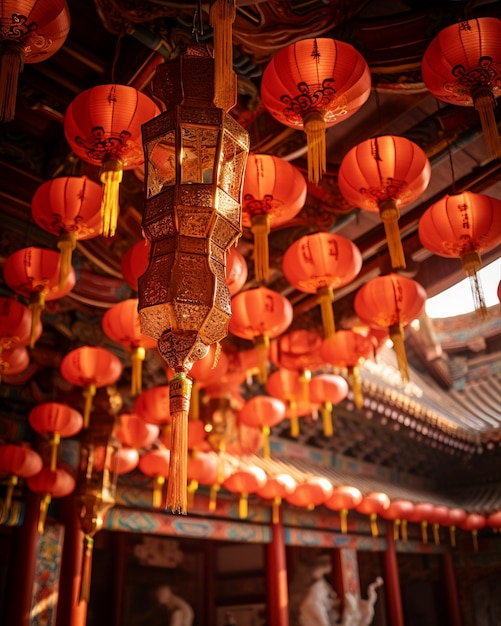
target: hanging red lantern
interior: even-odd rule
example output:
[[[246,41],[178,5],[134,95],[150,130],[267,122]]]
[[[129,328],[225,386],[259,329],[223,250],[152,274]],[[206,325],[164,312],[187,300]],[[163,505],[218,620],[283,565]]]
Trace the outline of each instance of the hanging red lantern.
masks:
[[[368,515],[370,519],[371,533],[373,537],[377,537],[379,533],[377,523],[377,516],[381,515],[390,507],[390,499],[384,492],[372,492],[364,495],[361,502],[357,505],[356,509],[360,514]]]
[[[69,293],[74,287],[76,280],[74,269],[70,270],[63,288],[59,286],[60,264],[61,253],[50,250],[31,246],[16,251],[6,259],[3,270],[5,282],[12,290],[30,300],[29,308],[32,312],[32,318],[30,342],[30,347],[34,347],[35,339],[42,312],[45,306],[45,302],[60,299]]]
[[[12,361],[16,356],[21,359],[21,354],[17,351],[23,349],[30,342],[32,319],[32,313],[28,308],[13,298],[0,297],[0,380],[2,375],[12,373]]]
[[[407,521],[412,522],[419,523],[421,528],[422,542],[427,545],[428,541],[428,535],[427,528],[433,517],[434,507],[431,503],[424,502],[420,502],[415,504],[412,512],[407,517]]]
[[[305,403],[304,396],[303,385],[299,373],[295,371],[284,368],[280,368],[270,375],[266,383],[266,390],[268,394],[284,402],[286,407],[286,411],[285,416],[290,419],[291,428],[290,433],[292,437],[299,437],[299,418],[305,415],[311,414],[313,407],[309,401]]]
[[[232,298],[231,303],[232,316],[229,323],[229,331],[237,337],[253,341],[258,351],[259,361],[259,381],[265,383],[267,376],[267,364],[270,339],[278,336],[284,332],[291,324],[293,317],[292,305],[286,297],[263,286],[241,292]]]
[[[122,475],[132,471],[139,465],[139,454],[138,450],[132,447],[120,447],[114,450],[110,453],[104,445],[95,447],[94,469],[98,472],[102,471],[105,466],[110,471],[116,472],[116,475]]]
[[[19,347],[12,350],[2,350],[0,360],[0,383],[3,376],[12,377],[25,371],[30,363],[30,356],[28,350],[23,347]]]
[[[153,496],[153,508],[159,508],[162,506],[163,498],[163,489],[165,482],[169,475],[170,469],[170,451],[165,449],[149,450],[139,458],[139,468],[142,473],[154,479]]]
[[[144,274],[148,266],[150,258],[150,245],[148,241],[142,240],[133,245],[131,248],[126,251],[122,258],[121,265],[122,273],[125,281],[133,290],[138,291],[138,278]]]
[[[269,261],[268,238],[271,229],[276,228],[290,221],[301,209],[305,203],[307,191],[307,184],[301,172],[287,161],[276,156],[263,154],[249,153],[244,179],[242,194],[242,222],[243,226],[251,229],[254,242],[254,271],[256,280],[260,283],[267,283],[269,279]]]
[[[26,479],[37,474],[42,470],[43,464],[42,459],[38,453],[25,446],[16,444],[5,444],[0,446],[0,476],[7,477],[7,489],[4,504],[6,511],[10,511],[13,491],[20,478]]]
[[[426,300],[426,291],[417,281],[392,273],[384,276],[379,276],[365,283],[358,291],[355,297],[354,304],[355,311],[359,318],[366,323],[381,328],[387,328],[396,354],[398,366],[403,381],[409,381],[408,367],[404,343],[404,327],[421,315],[424,309]]]
[[[111,352],[101,347],[83,346],[71,351],[63,357],[60,366],[61,375],[69,382],[74,385],[83,387],[83,395],[85,402],[83,415],[84,419],[84,428],[88,428],[93,397],[96,393],[96,389],[114,384],[120,377],[122,372],[122,365],[119,359]]]
[[[170,390],[168,385],[159,385],[161,386],[152,387],[142,392],[136,399],[134,405],[134,410],[145,422],[160,425],[164,425],[170,423],[170,402],[169,398]]]
[[[232,493],[239,494],[239,518],[247,518],[248,514],[248,499],[249,495],[255,493],[265,485],[267,480],[267,476],[264,470],[259,467],[253,465],[249,465],[238,469],[234,471],[226,478],[222,484],[223,487]]]
[[[378,212],[383,222],[391,261],[392,269],[406,268],[405,258],[401,242],[398,224],[401,209],[417,199],[427,189],[431,176],[431,165],[422,149],[411,141],[404,137],[387,135],[369,139],[352,148],[344,157],[339,168],[338,179],[339,189],[345,200],[360,208],[374,212]]]
[[[30,490],[42,496],[40,504],[40,511],[38,525],[38,531],[41,535],[44,531],[46,518],[51,499],[60,498],[70,495],[75,489],[76,484],[75,480],[66,470],[59,468],[52,470],[48,467],[45,467],[37,474],[28,478],[27,483]]]
[[[371,76],[367,64],[363,58],[350,44],[328,38],[312,38],[299,41],[285,47],[276,54],[264,70],[261,87],[261,95],[263,103],[272,116],[285,125],[306,132],[308,148],[308,181],[318,183],[326,169],[326,146],[325,133],[326,129],[348,118],[359,110],[369,97],[371,88]]]
[[[270,475],[267,478],[266,484],[256,492],[258,496],[266,500],[272,500],[272,520],[275,525],[279,522],[279,508],[283,499],[294,492],[297,486],[297,482],[291,475],[284,473],[278,473],[280,474]]]
[[[244,257],[237,249],[235,245],[234,245],[229,248],[226,254],[225,278],[231,296],[236,295],[246,283],[248,275],[248,269],[246,261]]]
[[[142,125],[158,115],[160,111],[156,105],[149,97],[130,86],[114,84],[108,84],[90,88],[79,94],[68,106],[64,119],[64,132],[70,146],[77,156],[86,162],[101,167],[100,178],[104,186],[101,206],[102,220],[102,234],[107,237],[113,236],[116,230],[119,211],[119,187],[124,170],[133,169],[144,162],[141,129]]]
[[[7,122],[13,120],[15,116],[17,90],[19,74],[23,71],[25,63],[30,64],[44,61],[49,58],[63,46],[70,28],[70,13],[65,0],[47,0],[43,2],[36,0],[27,0],[21,4],[16,0],[4,0],[1,5],[0,12],[0,87],[0,122]]]
[[[460,527],[463,530],[471,532],[474,549],[475,552],[478,552],[478,531],[486,526],[486,517],[483,515],[474,512],[467,514],[467,515],[463,522],[461,522]]]
[[[344,485],[333,487],[332,495],[324,502],[324,506],[335,511],[339,511],[341,531],[345,535],[347,531],[347,518],[349,510],[354,509],[361,503],[363,497],[361,491],[355,487]]]
[[[426,210],[419,222],[419,237],[422,244],[427,250],[439,256],[460,259],[463,268],[470,279],[475,308],[481,315],[485,315],[486,309],[482,288],[477,273],[482,268],[481,254],[493,248],[501,242],[501,200],[485,195],[466,191],[459,194],[445,196]]]
[[[391,501],[389,507],[380,513],[381,517],[386,520],[393,521],[394,531],[394,540],[399,540],[399,529],[401,529],[402,540],[406,542],[408,540],[407,529],[407,522],[412,518],[414,511],[414,504],[410,501],[402,499],[396,499]]]
[[[156,348],[156,341],[141,332],[140,321],[138,311],[138,299],[133,298],[119,302],[106,311],[102,319],[102,328],[107,337],[123,346],[130,352],[132,365],[131,384],[131,393],[134,397],[142,392],[142,364],[146,356],[146,349]]]
[[[114,431],[116,437],[120,443],[126,446],[143,449],[148,449],[158,439],[159,433],[159,428],[157,425],[148,423],[136,414],[133,413],[129,414],[121,414],[119,418],[119,424]]]
[[[295,489],[292,493],[285,495],[285,499],[288,503],[298,507],[306,508],[311,510],[325,503],[331,496],[333,491],[333,487],[331,483],[327,478],[319,476],[308,476],[298,483]]]
[[[271,428],[279,423],[285,418],[286,408],[284,403],[278,399],[263,395],[257,395],[249,399],[240,410],[238,414],[238,422],[246,425],[260,428],[263,436],[263,455],[266,459],[270,458],[270,452],[269,439]]]
[[[422,65],[422,77],[427,88],[438,99],[454,105],[474,107],[478,111],[489,156],[501,158],[501,143],[498,132],[495,114],[496,100],[501,94],[501,21],[493,17],[481,17],[461,21],[447,27],[440,31],[429,44],[423,56]]]
[[[460,527],[462,523],[466,520],[467,514],[465,510],[461,508],[451,508],[449,511],[448,521],[447,519],[443,524],[449,526],[451,547],[456,547],[456,537],[455,532],[457,527]]]
[[[333,436],[332,413],[333,407],[345,399],[348,393],[348,385],[346,381],[343,377],[332,374],[318,374],[311,379],[310,386],[310,401],[314,404],[319,405],[321,408],[323,423],[323,430],[325,437]]]
[[[487,516],[486,521],[486,525],[495,530],[496,531],[500,529],[501,529],[501,510],[499,510]]]
[[[365,360],[373,358],[374,352],[373,345],[371,339],[352,329],[346,330],[338,330],[331,336],[324,339],[321,348],[321,355],[326,362],[334,366],[347,369],[351,382],[355,405],[360,409],[363,405],[362,383],[360,378],[359,367],[363,364]]]
[[[434,540],[435,545],[439,545],[440,541],[439,529],[440,525],[446,526],[449,522],[449,507],[442,505],[435,505],[430,516],[428,520],[432,525],[432,529]]]
[[[192,498],[196,490],[201,485],[210,486],[209,506],[209,510],[215,511],[217,503],[217,495],[223,482],[231,472],[230,466],[221,455],[210,452],[195,451],[188,456],[188,461],[187,474],[189,483],[188,486],[188,493]]]
[[[55,472],[57,465],[57,459],[58,449],[61,438],[67,438],[72,437],[80,432],[83,426],[83,417],[78,411],[65,404],[54,402],[46,402],[36,406],[30,411],[29,418],[29,422],[32,428],[40,435],[50,437],[51,454],[50,469]]]
[[[321,232],[302,237],[293,243],[286,251],[283,258],[282,266],[285,277],[293,287],[303,292],[317,294],[317,298],[321,308],[324,336],[331,337],[335,331],[334,316],[332,306],[334,295],[334,290],[348,284],[353,281],[360,271],[362,266],[362,257],[358,248],[348,239],[342,236],[326,232]]]
[[[37,190],[32,198],[31,207],[32,217],[37,224],[46,231],[58,237],[58,247],[61,252],[59,285],[63,289],[71,269],[72,253],[78,240],[85,240],[99,236],[101,231],[101,217],[100,208],[102,196],[102,187],[83,175],[82,177],[61,177],[52,179],[42,184]]]

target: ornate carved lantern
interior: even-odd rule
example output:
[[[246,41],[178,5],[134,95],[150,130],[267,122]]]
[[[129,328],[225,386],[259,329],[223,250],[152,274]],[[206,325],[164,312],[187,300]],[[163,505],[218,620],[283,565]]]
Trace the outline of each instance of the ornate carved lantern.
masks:
[[[225,254],[241,234],[241,186],[248,153],[248,135],[227,112],[214,104],[213,60],[205,46],[189,46],[185,54],[158,67],[153,86],[155,96],[165,104],[165,111],[142,127],[145,154],[146,196],[142,225],[145,236],[151,243],[150,261],[147,271],[139,278],[139,310],[143,332],[157,340],[159,352],[176,374],[170,384],[172,425],[172,462],[166,506],[177,512],[186,512],[187,418],[190,394],[190,383],[187,374],[193,363],[207,353],[210,345],[226,337],[231,312],[229,291],[225,278]]]

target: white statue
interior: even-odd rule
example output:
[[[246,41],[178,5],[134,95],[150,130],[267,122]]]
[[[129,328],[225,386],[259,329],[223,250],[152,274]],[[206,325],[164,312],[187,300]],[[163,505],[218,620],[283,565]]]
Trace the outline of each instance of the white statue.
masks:
[[[373,620],[375,612],[374,607],[377,597],[376,589],[383,584],[383,579],[378,576],[373,583],[368,586],[368,597],[366,600],[352,593],[346,593],[345,598],[342,622],[342,626],[370,626]]]
[[[299,608],[299,622],[301,626],[334,626],[338,623],[339,615],[337,609],[339,604],[339,600],[335,592],[329,583],[325,580],[324,575],[331,569],[330,565],[317,568],[313,574],[314,580],[310,587]]]

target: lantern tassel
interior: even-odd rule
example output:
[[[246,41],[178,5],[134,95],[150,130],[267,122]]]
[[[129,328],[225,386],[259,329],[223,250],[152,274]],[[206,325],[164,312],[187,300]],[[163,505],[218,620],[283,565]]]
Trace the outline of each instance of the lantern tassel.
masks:
[[[30,342],[29,344],[30,348],[34,348],[35,343],[36,339],[36,334],[38,326],[41,320],[41,314],[45,306],[45,301],[46,293],[43,289],[42,291],[32,292],[30,296],[30,300],[29,307],[32,313],[31,329],[30,334]]]
[[[422,540],[423,544],[428,544],[428,534],[427,530],[428,526],[428,522],[424,520],[421,523],[421,530]]]
[[[403,519],[401,522],[401,533],[402,539],[405,543],[406,542],[408,541],[407,524],[407,520]]]
[[[309,387],[312,375],[310,370],[306,369],[302,369],[300,373],[299,378],[302,388],[302,394],[304,403],[309,403],[310,399],[310,387]]]
[[[80,587],[80,602],[84,602],[88,603],[90,599],[91,575],[93,548],[94,540],[90,535],[86,534],[84,537],[84,551],[82,559],[81,584]]]
[[[456,537],[455,530],[456,532],[456,527],[455,525],[451,525],[449,529],[449,531],[451,547],[455,548],[456,546]]]
[[[326,170],[326,142],[325,135],[326,129],[325,122],[321,114],[317,112],[311,112],[304,117],[304,127],[307,139],[308,181],[317,184],[321,179]]]
[[[324,335],[325,338],[333,337],[335,333],[335,328],[334,315],[332,306],[334,295],[331,286],[319,288],[317,294],[317,298],[321,308],[321,312]]]
[[[188,417],[191,393],[192,381],[187,377],[186,372],[182,371],[176,373],[170,384],[171,430],[171,461],[167,493],[167,508],[176,513],[187,514],[187,471],[188,449]]]
[[[258,380],[261,384],[265,384],[267,380],[268,374],[268,351],[270,343],[270,338],[266,335],[262,335],[255,338],[255,346],[257,351],[258,357]]]
[[[347,525],[348,509],[344,508],[342,509],[341,509],[339,513],[340,521],[340,525],[342,534],[346,534],[347,532]]]
[[[76,246],[76,236],[72,233],[65,233],[59,237],[57,245],[61,252],[60,261],[59,286],[60,290],[64,289],[71,269],[72,257],[72,253]]]
[[[435,545],[440,545],[439,524],[434,522],[432,527],[434,540]]]
[[[399,540],[400,532],[401,520],[397,518],[393,522],[393,531],[394,531],[393,535],[394,541],[398,541]]]
[[[217,495],[220,489],[220,485],[218,484],[213,484],[215,485],[211,485],[210,489],[209,502],[209,510],[211,511],[215,511],[217,506]]]
[[[479,551],[478,540],[478,531],[477,529],[473,529],[471,533],[472,534],[472,538],[474,550],[476,553]]]
[[[370,524],[372,537],[378,537],[379,534],[377,522],[377,514],[375,513],[371,513],[370,516]]]
[[[295,400],[289,400],[290,418],[290,433],[291,437],[298,438],[300,431],[299,424],[299,420],[297,414],[297,406]]]
[[[51,449],[51,454],[50,467],[51,471],[55,471],[57,467],[58,449],[60,442],[60,433],[56,432],[53,435],[52,439],[50,443]]]
[[[461,260],[462,266],[466,274],[468,275],[474,303],[474,306],[476,311],[482,319],[486,319],[487,311],[484,294],[480,280],[477,273],[482,267],[481,257],[478,251],[469,251],[461,256]]]
[[[83,420],[85,429],[89,428],[90,419],[90,415],[92,408],[92,400],[96,393],[96,386],[91,383],[84,386],[82,394],[85,400]]]
[[[192,508],[194,504],[194,497],[199,485],[197,480],[192,479],[189,483],[187,488],[188,494],[188,508]]]
[[[5,508],[5,512],[8,513],[11,507],[12,501],[13,492],[15,487],[18,483],[18,476],[13,474],[8,477],[6,496],[4,502]]]
[[[38,523],[38,533],[43,534],[44,532],[46,519],[48,511],[49,506],[51,501],[51,495],[47,493],[42,496],[40,503],[40,507]]]
[[[405,258],[400,236],[400,232],[398,222],[400,215],[395,199],[390,199],[379,203],[379,213],[383,222],[386,236],[392,269],[404,269],[406,266]]]
[[[496,100],[491,90],[487,86],[483,86],[476,89],[472,94],[474,108],[478,111],[480,119],[482,130],[488,153],[491,158],[501,158],[501,143],[497,127],[495,114],[496,104]]]
[[[268,214],[253,216],[252,221],[251,232],[253,233],[254,247],[254,270],[256,280],[260,283],[267,283],[269,279],[269,257],[268,236],[270,232],[270,219]]]
[[[4,122],[8,122],[13,120],[15,116],[16,102],[19,74],[23,71],[24,66],[25,54],[24,49],[21,45],[11,44],[7,40],[0,55],[0,121]]]
[[[404,334],[402,324],[394,324],[389,327],[389,334],[392,341],[397,360],[398,368],[403,381],[409,381],[409,374],[404,342]]]
[[[157,509],[162,506],[162,495],[163,487],[165,483],[165,476],[156,476],[154,482],[153,493],[153,497],[152,501],[153,507]]]
[[[236,16],[236,7],[235,0],[213,0],[210,7],[209,18],[214,31],[214,101],[215,105],[228,111],[236,104],[236,76],[233,71],[232,26]]]
[[[323,431],[325,437],[332,437],[334,433],[332,415],[332,402],[327,401],[322,404],[322,413]]]
[[[102,226],[101,234],[106,237],[111,237],[115,234],[118,221],[119,207],[119,186],[122,180],[123,174],[123,164],[121,160],[117,159],[109,160],[103,162],[100,174],[100,179],[104,186],[101,206]]]
[[[348,372],[351,376],[352,384],[352,389],[354,397],[355,406],[359,409],[363,408],[364,399],[363,401],[362,385],[358,366],[353,366],[348,368]]]
[[[248,495],[246,492],[242,492],[239,499],[239,517],[240,519],[244,519],[248,517]]]
[[[282,500],[279,496],[277,496],[273,499],[272,508],[272,523],[274,524],[278,524],[280,519],[280,507]]]
[[[146,355],[146,351],[144,347],[140,346],[137,346],[133,348],[131,355],[132,372],[131,375],[131,395],[135,396],[139,395],[142,391],[142,364],[144,360]]]
[[[263,445],[263,457],[266,459],[270,459],[270,444],[269,440],[270,432],[270,427],[266,425],[262,427]]]

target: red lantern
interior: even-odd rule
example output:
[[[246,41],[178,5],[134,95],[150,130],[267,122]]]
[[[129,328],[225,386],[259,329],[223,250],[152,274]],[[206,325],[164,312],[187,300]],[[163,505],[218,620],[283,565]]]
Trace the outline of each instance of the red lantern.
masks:
[[[355,297],[354,304],[355,311],[361,320],[368,324],[388,329],[396,355],[399,370],[403,380],[408,381],[409,377],[407,361],[405,352],[403,328],[421,315],[424,309],[426,300],[426,293],[423,287],[414,280],[392,273],[387,275],[377,277],[364,284],[358,291]]]
[[[428,535],[427,530],[428,524],[432,521],[435,507],[431,503],[422,502],[415,504],[412,513],[409,514],[407,518],[409,522],[415,522],[420,523],[421,528],[422,540],[424,544],[428,544]]]
[[[243,226],[251,229],[254,239],[254,265],[255,277],[258,282],[269,282],[269,262],[268,239],[270,229],[279,227],[292,219],[302,208],[306,199],[307,187],[306,182],[301,172],[287,161],[272,155],[249,153],[244,179],[242,194],[242,222]]]
[[[378,536],[377,516],[381,515],[390,507],[390,499],[384,492],[372,492],[363,496],[362,501],[357,505],[356,509],[359,513],[370,516],[371,533],[374,538]]]
[[[286,406],[286,417],[290,419],[291,427],[291,437],[299,437],[299,417],[309,414],[311,414],[313,408],[310,402],[304,402],[304,396],[303,387],[299,373],[285,368],[280,368],[271,374],[266,383],[266,390],[268,394],[283,401]]]
[[[310,383],[310,401],[314,404],[320,405],[322,413],[324,435],[328,437],[333,435],[332,414],[333,405],[336,405],[346,398],[348,391],[348,385],[345,379],[340,376],[332,374],[320,374],[313,377]]]
[[[349,44],[329,38],[312,38],[302,40],[285,47],[277,53],[264,70],[261,87],[261,95],[263,103],[273,117],[285,125],[306,132],[308,147],[308,180],[317,184],[326,170],[326,151],[325,130],[330,127],[346,119],[360,109],[370,95],[371,85],[371,76],[367,64],[361,55]]]
[[[487,526],[494,529],[495,531],[500,529],[501,527],[501,510],[499,510],[493,513],[492,513],[487,517],[486,522]]]
[[[154,424],[161,425],[170,423],[170,412],[169,389],[169,385],[162,385],[160,386],[152,387],[141,393],[137,398],[134,405],[135,412],[146,422]]]
[[[165,449],[158,449],[149,451],[142,455],[139,461],[139,468],[142,473],[154,479],[153,498],[153,507],[158,509],[162,505],[163,497],[162,493],[166,478],[169,476],[170,462],[170,451]]]
[[[405,268],[406,264],[399,233],[398,223],[401,208],[416,200],[427,188],[431,175],[431,166],[423,150],[407,138],[396,136],[379,136],[365,141],[352,148],[342,160],[338,175],[338,181],[340,192],[346,200],[356,206],[369,211],[378,212],[384,224],[392,268]]]
[[[131,414],[124,414],[120,415],[119,424],[115,431],[116,438],[125,446],[143,449],[148,449],[158,439],[159,433],[159,428],[157,425],[148,423],[137,415],[133,413]]]
[[[238,415],[238,421],[249,426],[260,428],[263,436],[263,454],[264,458],[270,458],[269,436],[271,428],[282,421],[285,417],[286,409],[285,405],[281,400],[260,394],[249,399],[243,406]]]
[[[348,239],[339,235],[323,232],[310,235],[305,235],[292,244],[285,252],[282,264],[285,277],[293,287],[303,292],[317,294],[317,298],[321,308],[324,333],[326,337],[332,336],[335,331],[332,304],[334,297],[334,290],[351,282],[360,272],[362,265],[362,257],[358,248]]]
[[[333,486],[327,478],[318,476],[307,476],[302,482],[298,483],[295,490],[291,494],[286,494],[285,498],[288,503],[298,507],[304,507],[309,510],[313,510],[317,506],[324,504],[331,496],[333,491]]]
[[[156,347],[156,341],[141,333],[140,321],[138,311],[138,299],[127,299],[112,306],[104,315],[102,319],[102,327],[104,332],[111,340],[115,341],[125,347],[131,354],[132,367],[131,384],[131,394],[134,396],[140,394],[142,390],[142,364],[146,355],[146,349]]]
[[[0,74],[1,78],[0,87],[0,121],[5,122],[13,120],[15,115],[17,86],[19,74],[23,71],[25,63],[35,63],[43,61],[49,58],[62,47],[68,34],[70,26],[70,13],[65,0],[47,0],[43,2],[36,0],[28,0],[21,4],[16,0],[3,0],[0,11]]]
[[[67,471],[59,468],[55,470],[45,467],[37,474],[28,478],[27,483],[31,491],[42,495],[38,525],[38,531],[41,535],[44,531],[45,523],[49,505],[53,498],[61,498],[70,495],[74,490],[76,485],[75,480]]]
[[[475,308],[481,314],[485,314],[485,301],[477,273],[482,267],[480,254],[493,248],[501,242],[501,200],[482,194],[478,194],[467,191],[456,195],[447,195],[427,209],[419,221],[419,237],[422,244],[429,251],[439,256],[460,259],[464,270],[470,279]]]
[[[52,450],[50,468],[52,471],[56,471],[58,447],[61,438],[69,438],[79,433],[83,425],[83,417],[78,411],[65,404],[54,402],[46,402],[36,406],[30,411],[29,418],[29,422],[32,428],[39,434],[43,436],[50,436],[50,445]]]
[[[453,508],[449,510],[449,515],[448,520],[443,525],[449,525],[451,546],[454,547],[456,546],[456,540],[455,533],[456,527],[460,526],[466,520],[467,516],[466,511],[460,508]]]
[[[139,460],[139,453],[134,447],[121,447],[114,450],[109,454],[105,446],[97,446],[95,449],[94,469],[99,472],[102,471],[106,462],[106,467],[108,470],[116,472],[117,475],[122,475],[132,471],[138,466]]]
[[[501,145],[495,117],[496,100],[501,94],[500,80],[501,72],[501,21],[493,17],[482,17],[458,22],[441,30],[428,46],[423,57],[422,66],[422,75],[425,85],[436,98],[455,105],[464,106],[472,106],[478,111],[488,150],[490,156],[501,158]]]
[[[402,532],[402,537],[403,541],[407,541],[408,537],[407,534],[407,522],[412,518],[414,511],[414,504],[410,501],[401,499],[391,500],[389,508],[381,512],[381,517],[387,520],[393,521],[394,527],[394,539],[399,540],[399,529],[401,526]]]
[[[138,278],[144,274],[148,266],[150,258],[150,244],[147,240],[142,240],[133,245],[122,257],[121,268],[124,279],[131,288],[136,291],[138,290]]]
[[[292,494],[295,490],[297,486],[297,481],[291,476],[285,473],[281,473],[272,476],[268,476],[266,483],[262,488],[258,489],[256,493],[262,498],[268,500],[272,500],[272,520],[276,525],[279,521],[279,508],[282,501],[287,496]]]
[[[41,471],[43,464],[42,459],[38,453],[24,446],[15,444],[5,444],[0,447],[0,476],[7,476],[7,490],[5,500],[5,510],[9,511],[11,506],[13,490],[18,483],[19,478],[25,479],[35,475]]]
[[[64,118],[64,132],[69,145],[78,157],[87,162],[101,167],[100,178],[104,185],[102,204],[101,203],[103,236],[113,236],[117,226],[119,207],[119,185],[122,179],[123,170],[133,169],[144,162],[144,157],[142,143],[141,126],[159,114],[159,109],[149,97],[130,86],[113,84],[96,86],[81,93],[70,103]]]
[[[486,526],[486,519],[483,515],[473,512],[468,515],[460,525],[461,529],[467,531],[471,531],[473,544],[475,552],[478,552],[478,531]]]
[[[362,494],[359,489],[351,486],[341,485],[334,488],[331,495],[324,503],[326,507],[332,510],[339,511],[341,530],[344,535],[347,531],[347,517],[349,510],[357,507],[362,502]]]
[[[114,384],[122,374],[122,365],[119,359],[109,351],[100,347],[84,346],[70,351],[62,360],[60,364],[61,375],[71,384],[83,387],[83,395],[85,399],[84,414],[84,428],[88,427],[93,398],[98,388]]]
[[[440,525],[448,525],[449,519],[449,508],[443,505],[433,506],[433,510],[430,517],[428,521],[432,523],[432,529],[434,538],[434,542],[437,546],[440,543],[439,528]]]
[[[360,409],[363,405],[362,386],[359,371],[359,367],[364,361],[373,357],[374,351],[371,339],[351,329],[347,330],[340,330],[336,332],[330,337],[325,338],[322,344],[321,350],[321,354],[325,361],[336,367],[347,368],[349,377],[351,378],[352,389],[354,396],[355,405]]]
[[[29,299],[32,316],[30,347],[34,347],[35,338],[42,311],[45,306],[45,302],[62,298],[72,290],[76,281],[74,270],[72,268],[67,277],[66,283],[62,289],[59,284],[60,266],[61,253],[33,246],[16,251],[7,258],[3,269],[4,279],[8,286],[17,293]]]
[[[63,288],[71,269],[72,252],[75,248],[77,240],[85,240],[96,237],[101,233],[101,220],[100,207],[102,195],[101,186],[84,176],[82,177],[61,177],[52,179],[42,184],[37,190],[32,198],[31,207],[32,216],[35,222],[46,231],[58,237],[58,247],[61,251],[60,274],[60,288]]]
[[[220,487],[221,482],[224,480],[226,468],[222,459],[212,452],[204,452],[196,451],[188,456],[187,474],[188,482],[188,497],[193,500],[195,492],[201,484],[210,486],[211,492],[209,509],[214,510],[216,494]],[[193,505],[192,501],[189,506]]]
[[[241,292],[232,298],[231,303],[232,316],[229,323],[229,331],[238,337],[253,341],[257,348],[259,356],[259,376],[260,382],[265,382],[267,375],[267,360],[270,338],[276,337],[284,332],[292,322],[293,316],[292,306],[288,299],[280,294],[262,286]]]
[[[226,254],[225,276],[231,297],[232,296],[236,295],[245,284],[248,276],[248,271],[247,264],[243,255],[239,252],[235,246],[231,246]]]
[[[19,347],[12,350],[2,350],[0,361],[0,383],[3,376],[11,377],[24,372],[28,366],[30,361],[30,356],[28,350],[23,347]]]
[[[231,473],[223,482],[223,487],[233,493],[239,494],[239,518],[246,518],[248,515],[248,498],[249,494],[255,493],[265,485],[267,480],[267,476],[263,469],[256,466],[250,465],[241,468]]]

